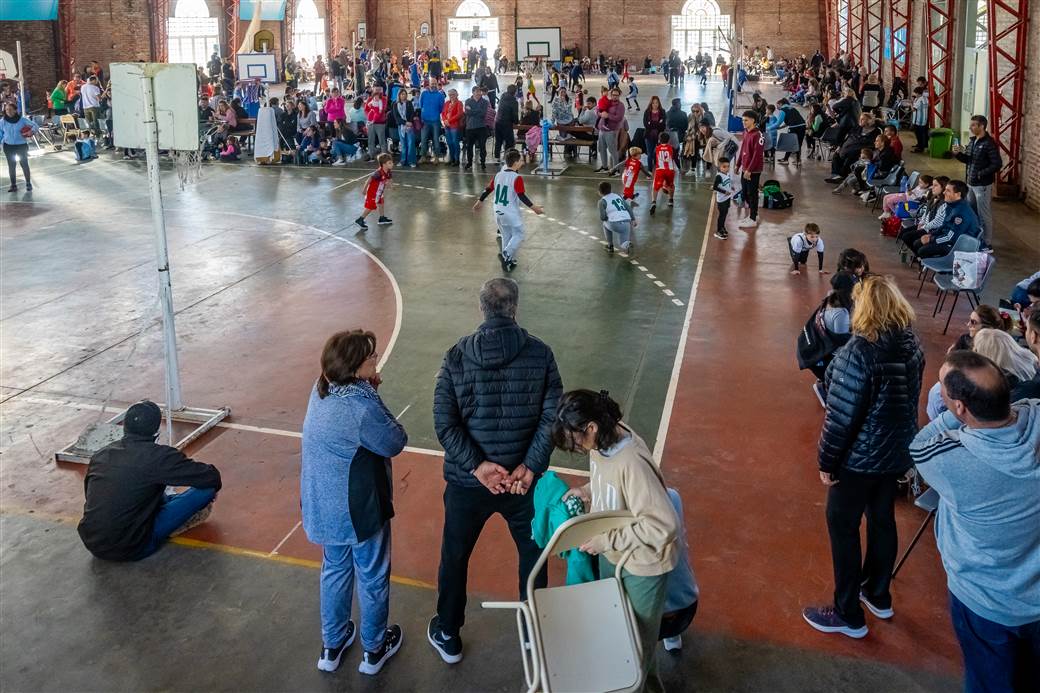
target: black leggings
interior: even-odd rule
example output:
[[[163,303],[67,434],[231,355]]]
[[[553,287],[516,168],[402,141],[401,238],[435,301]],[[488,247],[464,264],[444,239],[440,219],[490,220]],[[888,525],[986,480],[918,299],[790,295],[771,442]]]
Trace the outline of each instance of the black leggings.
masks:
[[[11,144],[3,143],[3,149],[7,160],[10,182],[11,187],[16,185],[16,157],[20,160],[23,176],[27,184],[31,182],[30,170],[28,159],[28,144]]]

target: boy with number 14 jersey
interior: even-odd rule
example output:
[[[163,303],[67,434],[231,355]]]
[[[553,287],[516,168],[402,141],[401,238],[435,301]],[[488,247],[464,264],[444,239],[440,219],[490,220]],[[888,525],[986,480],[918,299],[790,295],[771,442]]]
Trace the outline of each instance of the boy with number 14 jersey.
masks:
[[[516,149],[509,149],[505,155],[506,167],[496,174],[473,207],[474,211],[479,210],[484,200],[490,195],[494,194],[493,207],[496,221],[501,237],[502,246],[499,259],[504,271],[511,272],[517,266],[516,255],[524,237],[524,232],[520,204],[522,203],[539,215],[543,213],[543,208],[533,204],[526,194],[522,177],[518,173],[521,163],[521,155]]]

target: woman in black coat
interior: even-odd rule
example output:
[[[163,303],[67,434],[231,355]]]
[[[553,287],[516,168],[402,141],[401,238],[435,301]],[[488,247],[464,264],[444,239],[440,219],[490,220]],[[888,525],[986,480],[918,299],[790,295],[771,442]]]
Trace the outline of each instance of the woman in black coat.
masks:
[[[864,278],[853,290],[852,339],[836,353],[826,373],[826,414],[818,450],[819,477],[828,490],[826,517],[830,540],[835,582],[833,604],[803,609],[803,618],[816,630],[861,638],[868,634],[862,604],[881,620],[893,616],[890,582],[898,548],[894,509],[898,481],[912,466],[907,449],[917,430],[917,413],[925,357],[910,326],[915,313],[890,278],[875,275]],[[860,526],[864,513],[867,518],[867,544],[864,558],[860,543]]]

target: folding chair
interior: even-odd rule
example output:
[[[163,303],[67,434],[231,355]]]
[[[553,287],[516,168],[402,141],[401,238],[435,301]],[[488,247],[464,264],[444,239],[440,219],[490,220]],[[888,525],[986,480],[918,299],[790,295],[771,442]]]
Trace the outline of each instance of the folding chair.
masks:
[[[613,576],[582,584],[535,589],[535,579],[550,556],[576,548],[592,537],[634,523],[634,516],[628,512],[601,512],[572,518],[559,527],[547,544],[528,577],[526,602],[483,602],[483,608],[515,609],[525,678],[528,693],[597,693],[638,690],[642,684],[641,647],[634,615],[621,581],[622,568],[632,554],[631,549],[622,556]]]
[[[912,540],[898,561],[893,570],[892,577],[894,579],[902,566],[933,519],[937,511],[939,499],[939,494],[932,488],[929,489],[916,498],[914,504],[918,507],[926,511],[926,516]]]
[[[917,295],[919,297],[930,272],[935,275],[952,273],[955,252],[978,252],[980,245],[979,239],[970,235],[962,234],[956,240],[947,255],[935,258],[927,258],[920,261],[921,267],[919,275],[921,281]]]
[[[933,318],[943,308],[946,298],[951,292],[955,297],[942,334],[946,334],[960,294],[964,292],[973,311],[980,303],[979,293],[983,291],[990,275],[996,263],[996,258],[991,255],[983,276],[978,286],[972,289],[963,289],[953,284],[953,274],[937,274],[934,278],[934,282],[940,291],[935,310],[933,310]]]
[[[60,122],[62,134],[62,143],[71,141],[75,142],[78,138],[81,130],[74,115],[68,114],[60,116]]]
[[[885,188],[896,188],[900,185],[900,181],[906,172],[902,161],[893,168],[886,177],[880,179],[874,178],[867,181],[867,185],[874,189],[874,196],[872,210],[876,211],[884,194]]]

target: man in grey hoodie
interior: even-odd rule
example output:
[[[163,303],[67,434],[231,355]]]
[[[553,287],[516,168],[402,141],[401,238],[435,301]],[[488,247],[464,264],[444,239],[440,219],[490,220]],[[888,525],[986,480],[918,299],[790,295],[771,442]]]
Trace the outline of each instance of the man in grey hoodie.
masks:
[[[1040,399],[1027,399],[1011,404],[1008,383],[998,366],[985,357],[970,351],[951,351],[939,372],[943,399],[948,409],[917,434],[909,450],[920,474],[940,495],[936,524],[936,538],[948,580],[951,616],[965,661],[965,691],[1025,691],[1040,680]]]

